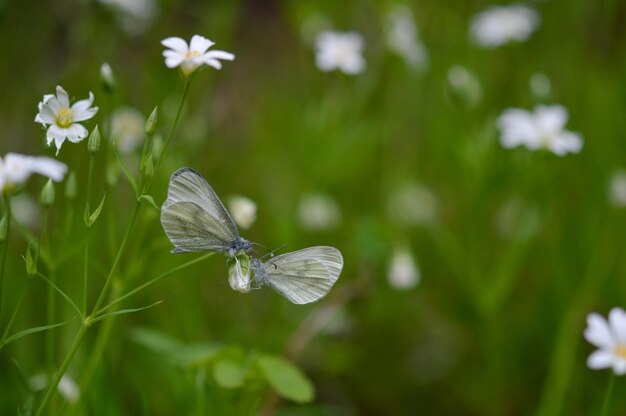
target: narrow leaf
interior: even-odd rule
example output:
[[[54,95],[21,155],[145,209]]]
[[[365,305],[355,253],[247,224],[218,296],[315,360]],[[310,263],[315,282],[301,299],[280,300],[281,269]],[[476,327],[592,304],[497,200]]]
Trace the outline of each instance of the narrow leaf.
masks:
[[[58,327],[64,325],[70,321],[66,321],[64,322],[50,325],[42,326],[31,328],[18,332],[11,336],[6,338],[5,340],[0,343],[0,347],[4,347],[4,346],[25,336],[35,333],[40,332]]]
[[[90,215],[89,219],[90,223],[89,226],[93,225],[99,216],[101,212],[106,198],[106,194],[104,194],[102,199],[99,205],[94,212]]]
[[[118,152],[116,148],[116,146],[112,146],[115,155],[119,165],[121,169],[129,181],[136,195],[138,194],[137,184],[136,180],[133,176],[128,170],[124,164],[121,157]]]
[[[41,273],[37,273],[37,275],[41,278],[49,285],[61,295],[72,307],[76,312],[78,316],[78,317],[82,319],[82,314],[80,310],[76,304],[71,300],[71,298],[49,279]]]
[[[100,315],[93,319],[93,323],[99,321],[108,317],[127,314],[133,313],[145,310],[164,302],[161,300],[149,305],[144,307],[129,309],[124,309],[107,313]]]
[[[140,196],[139,200],[141,201],[145,201],[147,202],[158,211],[160,211],[160,209],[155,202],[152,196],[145,194],[144,194]]]

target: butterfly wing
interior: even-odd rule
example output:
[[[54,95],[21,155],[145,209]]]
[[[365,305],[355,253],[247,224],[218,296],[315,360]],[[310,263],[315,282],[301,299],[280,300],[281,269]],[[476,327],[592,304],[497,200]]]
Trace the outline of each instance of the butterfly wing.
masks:
[[[331,247],[317,246],[277,256],[263,264],[263,281],[294,304],[304,304],[317,301],[328,293],[338,278],[343,266],[343,259],[341,253],[335,248]]]
[[[176,171],[171,177],[168,192],[168,196],[161,209],[161,222],[168,237],[175,247],[174,252],[217,251],[226,251],[231,242],[240,237],[235,224],[220,200],[208,183],[199,173],[189,168],[183,168]]]

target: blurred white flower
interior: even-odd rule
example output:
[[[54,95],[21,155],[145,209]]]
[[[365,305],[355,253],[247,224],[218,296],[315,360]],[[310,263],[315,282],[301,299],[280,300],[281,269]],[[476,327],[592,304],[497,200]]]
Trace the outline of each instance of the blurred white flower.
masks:
[[[609,185],[609,198],[613,205],[620,208],[626,207],[626,171],[622,170],[617,170],[612,176]]]
[[[363,36],[356,32],[347,32],[325,31],[318,34],[316,40],[316,65],[322,71],[327,72],[338,69],[347,74],[352,75],[361,73],[365,68],[366,64],[362,54],[364,46]]]
[[[20,193],[20,194],[12,197],[11,199],[12,213],[18,223],[30,229],[38,228],[40,224],[40,205],[30,196],[26,193]]]
[[[255,203],[250,199],[239,195],[235,195],[230,198],[228,202],[230,212],[234,220],[238,226],[245,229],[250,228],[256,219],[257,207]]]
[[[57,149],[57,156],[62,145],[66,139],[73,143],[77,143],[83,140],[87,136],[88,132],[86,128],[77,122],[85,121],[92,118],[98,112],[98,107],[91,107],[94,100],[94,95],[90,91],[88,99],[80,100],[70,106],[70,102],[68,94],[61,86],[56,86],[56,96],[51,94],[43,96],[43,101],[38,104],[39,111],[35,118],[35,122],[41,123],[45,127],[47,127],[47,145],[50,147],[53,141]]]
[[[251,272],[252,270],[250,258],[245,253],[241,252],[236,256],[234,258],[233,263],[229,266],[228,275],[229,283],[232,289],[242,293],[246,293],[250,291],[251,279]]]
[[[305,229],[312,231],[332,230],[337,228],[341,222],[341,211],[336,201],[329,196],[317,193],[311,193],[301,197],[299,204],[298,211],[299,223]]]
[[[549,79],[546,74],[539,72],[532,74],[530,81],[530,87],[532,92],[537,98],[541,99],[545,99],[550,96],[551,92],[551,84]]]
[[[462,65],[453,65],[448,71],[447,76],[450,94],[454,102],[468,108],[473,108],[479,103],[482,97],[482,88],[480,82],[472,72]]]
[[[391,9],[388,15],[387,38],[388,47],[394,52],[406,60],[411,67],[418,69],[424,69],[428,67],[429,59],[427,51],[419,37],[418,30],[411,11],[407,6],[398,4]]]
[[[37,157],[29,156],[13,153],[9,153],[2,159],[0,159],[0,192],[9,192],[18,186],[23,184],[32,174],[36,173],[47,177],[58,182],[62,180],[67,171],[67,165],[49,157]]]
[[[387,203],[387,214],[390,220],[399,226],[405,226],[428,225],[436,221],[438,207],[439,203],[435,195],[427,188],[418,184],[410,183],[402,186],[395,190],[390,196]]]
[[[220,60],[225,60],[232,61],[236,57],[231,53],[219,50],[214,50],[208,51],[215,43],[205,37],[198,35],[194,35],[188,45],[185,40],[177,37],[170,37],[163,40],[161,44],[168,48],[162,53],[164,54],[166,67],[173,68],[180,66],[184,75],[187,76],[203,65],[207,65],[219,70],[222,66]]]
[[[121,154],[131,154],[144,140],[145,118],[141,112],[134,108],[128,107],[120,107],[113,112],[111,116],[111,137],[117,148]]]
[[[106,90],[111,91],[115,88],[115,83],[116,85],[115,79],[112,68],[109,64],[105,62],[105,63],[101,64],[100,69],[100,78],[103,85]]]
[[[116,10],[118,19],[122,27],[127,33],[134,34],[142,33],[153,19],[157,13],[158,9],[155,0],[98,0],[103,4],[107,5]]]
[[[407,290],[416,287],[420,280],[420,271],[412,254],[407,247],[402,246],[398,248],[394,249],[388,268],[387,278],[391,287],[398,290]]]
[[[540,22],[540,16],[536,11],[526,6],[519,4],[504,6],[493,6],[474,16],[470,28],[470,33],[475,42],[481,47],[490,48],[494,48],[512,41],[517,41],[519,42],[527,40],[530,36],[537,28]]]
[[[508,109],[502,113],[497,122],[498,126],[502,133],[500,139],[502,146],[506,148],[511,148],[522,145],[530,150],[547,149],[557,155],[562,156],[568,153],[579,153],[584,145],[580,134],[563,129],[568,119],[568,112],[563,106],[557,105],[548,106],[540,105],[531,112],[521,109]]]
[[[587,326],[584,332],[584,336],[586,340],[598,348],[588,357],[587,362],[588,367],[595,370],[599,369],[612,368],[616,375],[622,375],[626,373],[626,312],[621,308],[615,307],[609,313],[608,320],[596,313],[592,313],[587,316]]]
[[[70,403],[76,403],[80,397],[80,391],[78,386],[74,380],[67,374],[64,374],[58,384],[57,391]],[[42,372],[30,378],[29,383],[30,388],[34,391],[40,391],[46,388],[48,384],[48,376]]]

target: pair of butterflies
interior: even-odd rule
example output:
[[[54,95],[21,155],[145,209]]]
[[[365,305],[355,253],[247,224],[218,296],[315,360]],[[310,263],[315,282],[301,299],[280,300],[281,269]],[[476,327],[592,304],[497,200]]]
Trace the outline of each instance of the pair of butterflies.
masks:
[[[172,252],[176,253],[206,251],[220,252],[235,260],[239,274],[249,274],[250,270],[241,270],[249,267],[254,273],[254,280],[260,285],[266,284],[295,304],[305,304],[319,300],[328,293],[338,278],[344,265],[341,253],[335,247],[316,246],[276,256],[265,262],[258,259],[253,259],[242,266],[239,259],[243,252],[245,258],[252,253],[252,243],[241,237],[233,220],[214,191],[202,175],[190,168],[181,168],[172,174],[169,185],[168,196],[161,209],[161,223],[169,239],[175,247]],[[232,288],[244,292],[250,291],[249,280],[243,279],[243,284]]]

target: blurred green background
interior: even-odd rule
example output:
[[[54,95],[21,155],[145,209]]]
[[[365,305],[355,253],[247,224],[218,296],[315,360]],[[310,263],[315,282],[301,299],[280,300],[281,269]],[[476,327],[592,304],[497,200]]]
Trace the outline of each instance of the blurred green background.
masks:
[[[282,415],[407,414],[491,415],[587,415],[599,412],[610,373],[588,370],[584,361],[593,348],[582,339],[586,313],[626,305],[626,258],[623,254],[626,212],[611,203],[607,190],[613,173],[626,166],[626,3],[619,0],[538,1],[530,3],[541,15],[541,25],[528,41],[489,50],[472,45],[467,33],[472,16],[492,4],[484,1],[417,1],[408,3],[429,56],[429,66],[416,69],[387,48],[385,33],[394,1],[316,2],[282,1],[154,1],[150,17],[135,17],[110,4],[84,0],[0,1],[0,127],[0,153],[53,154],[44,144],[45,133],[33,122],[41,97],[61,85],[78,100],[93,91],[100,110],[95,121],[107,130],[109,114],[120,106],[134,106],[146,116],[158,105],[160,133],[168,132],[184,84],[180,76],[163,65],[161,39],[202,34],[237,57],[220,71],[205,69],[194,79],[182,120],[152,191],[158,205],[164,200],[170,173],[186,165],[200,171],[224,200],[237,193],[257,203],[257,222],[241,235],[272,249],[285,244],[284,252],[314,245],[333,245],[342,251],[346,266],[332,293],[319,304],[294,306],[267,288],[244,295],[229,289],[224,257],[216,256],[172,276],[126,302],[129,308],[165,301],[149,310],[117,318],[94,378],[74,412],[97,415],[247,414],[237,405],[245,402]],[[307,404],[273,401],[272,393],[253,384],[228,389],[213,379],[209,364],[182,365],[170,356],[183,345],[228,346],[236,357],[264,353],[281,355],[304,333],[310,335],[294,360],[315,384],[315,399]],[[581,132],[586,142],[581,154],[564,156],[500,147],[495,120],[506,107],[532,108],[539,103],[560,103],[570,110],[568,129]],[[78,174],[79,194],[75,201],[62,200],[63,186],[57,186],[58,201],[51,210],[51,249],[69,258],[58,271],[59,285],[78,300],[81,294],[84,190],[88,158],[84,144],[65,144],[58,157]],[[169,255],[170,245],[152,208],[145,206],[126,253],[116,282],[130,288],[197,255]],[[17,414],[28,394],[25,380],[44,370],[45,332],[9,344],[0,354],[0,414]],[[121,175],[106,199],[107,221],[99,221],[92,232],[92,297],[97,295],[134,205],[131,189]],[[362,33],[367,67],[362,74],[323,73],[316,68],[311,34],[323,26]],[[7,316],[26,281],[22,258],[28,244],[13,230],[5,292]],[[327,227],[306,226],[299,215],[304,197],[319,193],[334,201],[341,214]],[[409,249],[422,276],[416,287],[400,291],[388,281],[390,262],[398,248]],[[14,328],[20,329],[46,324],[46,284],[34,279]],[[93,353],[98,330],[86,338],[67,374],[78,380]],[[105,191],[110,153],[97,158],[94,200]],[[461,64],[476,78],[471,87],[450,85],[449,69]],[[102,62],[110,63],[118,84],[110,97],[101,88],[99,69]],[[56,329],[59,360],[68,349],[77,321]],[[549,80],[549,92],[534,93],[529,82],[535,73]],[[617,381],[612,409],[626,407],[623,379]],[[44,179],[33,177],[25,193],[36,199]],[[58,322],[71,318],[71,309],[58,300]],[[323,319],[318,332],[305,325]],[[37,218],[30,231],[38,234]]]

